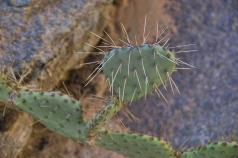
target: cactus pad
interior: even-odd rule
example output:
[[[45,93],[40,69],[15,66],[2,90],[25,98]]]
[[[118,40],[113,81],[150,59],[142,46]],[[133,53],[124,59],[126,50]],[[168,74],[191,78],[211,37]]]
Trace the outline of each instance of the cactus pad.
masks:
[[[166,81],[170,75],[171,75],[175,68],[176,63],[174,54],[168,50],[157,44],[151,45],[146,44],[139,46],[128,46],[124,48],[116,48],[110,51],[105,57],[103,63],[103,71],[110,84],[110,88],[115,91],[121,101],[132,101],[140,98],[151,92]]]
[[[3,76],[0,76],[0,101],[5,101],[9,99],[10,98],[10,94],[12,90],[10,88],[8,85],[7,81],[5,80]]]
[[[238,156],[238,143],[233,141],[232,142],[228,142],[222,141],[224,142],[219,142],[211,143],[205,146],[201,147],[200,147],[196,150],[194,150],[187,152],[182,153],[181,158],[237,158]]]
[[[75,100],[66,95],[62,94],[58,92],[34,92],[27,90],[20,90],[17,96],[14,97],[14,102],[17,108],[22,110],[34,117],[40,122],[46,126],[51,130],[64,136],[75,140],[84,141],[87,139],[85,131],[85,123],[82,115],[82,111],[81,106],[78,101]]]
[[[114,151],[123,155],[127,157],[134,158],[175,158],[174,153],[174,152],[171,146],[164,141],[158,139],[154,137],[146,135],[130,134],[131,133],[125,134],[123,134],[115,132],[101,131],[97,137],[94,142],[96,146],[104,148],[108,150]]]
[[[117,112],[123,107],[123,103],[118,101],[113,101],[106,105],[99,113],[98,113],[89,121],[87,122],[86,127],[86,128],[88,135],[94,135],[103,127],[106,122],[112,118],[115,114]]]

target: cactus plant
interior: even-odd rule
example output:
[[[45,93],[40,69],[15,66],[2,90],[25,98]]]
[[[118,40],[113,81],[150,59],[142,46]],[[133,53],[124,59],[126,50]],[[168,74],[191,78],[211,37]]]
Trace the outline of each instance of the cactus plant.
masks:
[[[131,102],[145,96],[155,90],[159,94],[158,86],[164,85],[168,78],[172,88],[173,80],[170,78],[175,69],[176,64],[183,62],[175,58],[175,54],[170,51],[160,44],[157,40],[154,44],[144,44],[137,46],[117,47],[108,52],[101,63],[102,69],[110,85],[110,91],[115,91],[116,95],[112,97],[109,103],[90,120],[83,119],[83,111],[80,102],[67,95],[58,92],[44,91],[46,92],[16,87],[9,82],[7,77],[3,75],[0,76],[0,101],[10,104],[14,107],[28,113],[51,130],[64,136],[87,144],[96,146],[117,152],[127,157],[144,158],[206,158],[238,158],[238,145],[236,141],[226,142],[225,141],[214,143],[210,143],[204,147],[200,147],[196,150],[188,151],[184,152],[176,151],[166,142],[155,137],[143,134],[127,133],[122,133],[105,130],[103,126],[109,120],[122,108],[126,105],[127,102]]]
[[[127,157],[131,157],[142,158],[146,157],[159,158],[180,158],[212,157],[227,158],[229,157],[234,158],[238,156],[238,151],[237,142],[223,142],[211,143],[205,146],[189,152],[175,152],[170,145],[164,141],[151,136],[132,133],[122,133],[104,130],[102,126],[109,119],[121,108],[125,105],[119,101],[114,99],[90,121],[85,121],[83,118],[83,112],[80,103],[69,96],[58,92],[39,92],[27,89],[20,88],[16,88],[16,86],[12,86],[6,81],[6,77],[0,77],[0,85],[1,101],[11,103],[17,108],[26,112],[36,118],[40,122],[50,129],[68,138],[83,142],[117,152]]]

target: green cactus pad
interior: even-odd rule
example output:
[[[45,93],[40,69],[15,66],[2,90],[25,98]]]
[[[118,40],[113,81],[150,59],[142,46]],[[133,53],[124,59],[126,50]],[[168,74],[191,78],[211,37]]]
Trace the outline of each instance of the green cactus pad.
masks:
[[[132,101],[140,98],[151,92],[166,81],[170,75],[171,75],[175,68],[176,63],[174,54],[168,50],[157,44],[151,45],[146,44],[139,46],[128,46],[124,48],[116,48],[112,50],[106,55],[102,64],[104,73],[110,84],[110,88],[114,90],[118,96],[120,100],[125,101]]]
[[[189,152],[184,152],[181,154],[181,158],[237,158],[238,156],[238,143],[233,141],[232,142],[228,142],[222,141],[224,142],[219,142],[211,143],[205,146],[201,147],[200,146],[197,150],[187,151]]]
[[[112,101],[106,106],[97,114],[89,121],[87,122],[86,127],[86,128],[88,135],[94,135],[103,127],[106,122],[112,118],[115,114],[117,112],[123,107],[123,103],[118,101]]]
[[[34,92],[27,90],[20,90],[18,95],[13,98],[13,100],[17,108],[22,110],[26,112],[35,118],[40,122],[46,126],[51,130],[64,136],[76,140],[83,141],[87,140],[85,128],[85,123],[83,118],[81,106],[79,102],[73,99],[66,95],[62,94],[58,92]]]
[[[174,152],[171,146],[164,141],[151,136],[145,135],[133,134],[127,133],[129,134],[123,134],[115,132],[101,131],[100,132],[94,142],[96,146],[104,148],[108,150],[114,151],[123,155],[127,157],[134,158],[175,158],[174,153]]]
[[[12,90],[10,88],[7,82],[3,76],[0,76],[0,101],[5,101],[9,99],[10,98],[10,94]]]

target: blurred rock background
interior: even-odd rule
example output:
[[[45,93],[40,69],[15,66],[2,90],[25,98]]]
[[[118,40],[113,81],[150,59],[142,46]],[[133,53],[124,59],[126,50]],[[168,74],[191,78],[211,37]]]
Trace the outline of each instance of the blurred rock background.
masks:
[[[146,1],[142,1],[141,4],[130,2],[126,10],[137,13],[137,20],[133,24],[129,25],[127,20],[128,16],[120,16],[128,31],[132,38],[134,34],[134,28],[138,29],[142,31],[143,27],[137,23],[143,23],[143,18],[146,13],[149,27],[147,31],[153,36],[155,28],[149,28],[155,26],[155,22],[158,21],[168,26],[169,34],[171,38],[170,46],[189,44],[196,44],[183,50],[198,50],[197,52],[176,54],[180,59],[196,67],[196,69],[186,70],[182,70],[174,73],[172,77],[180,90],[181,94],[176,93],[173,95],[171,90],[163,92],[169,103],[167,104],[163,99],[153,95],[148,96],[147,100],[142,99],[133,103],[129,110],[140,120],[132,123],[125,118],[123,121],[131,130],[141,133],[148,133],[169,140],[175,149],[180,149],[192,147],[207,143],[209,140],[216,141],[220,140],[223,136],[228,140],[230,135],[238,136],[238,76],[237,72],[238,64],[238,10],[238,2],[230,0],[204,1],[197,0],[195,1],[184,0],[176,1],[156,1],[150,0]],[[131,20],[135,15],[133,14],[130,18]]]
[[[151,134],[169,141],[174,148],[179,150],[204,144],[209,140],[217,141],[222,137],[229,139],[230,135],[238,136],[238,77],[237,73],[238,63],[238,2],[231,0],[220,0],[214,1],[196,0],[192,1],[186,0],[169,0],[129,0],[92,0],[88,1],[74,0],[67,1],[52,0],[48,1],[20,0],[0,1],[0,62],[3,69],[10,65],[22,78],[18,77],[25,83],[46,89],[57,87],[56,88],[66,92],[63,82],[72,95],[78,99],[83,97],[84,108],[92,113],[101,108],[93,104],[92,95],[108,95],[107,84],[100,84],[104,75],[100,74],[85,88],[86,78],[94,69],[96,65],[79,65],[85,62],[99,61],[102,57],[89,52],[96,51],[83,43],[100,44],[99,39],[87,31],[91,31],[103,37],[103,30],[107,31],[117,44],[122,45],[116,38],[123,39],[124,35],[119,26],[123,23],[131,40],[135,41],[135,34],[139,44],[142,39],[145,16],[147,15],[147,22],[146,33],[150,32],[149,42],[156,38],[156,23],[158,22],[159,30],[167,26],[167,32],[171,38],[170,46],[193,44],[195,46],[184,47],[184,50],[198,50],[197,52],[183,53],[176,54],[180,59],[196,67],[196,69],[178,71],[173,74],[173,78],[181,92],[173,95],[171,90],[165,91],[161,88],[168,101],[168,105],[162,98],[155,95],[148,95],[146,100],[143,98],[133,103],[128,109],[140,120],[131,122],[122,111],[118,114],[121,121],[133,132]],[[28,126],[35,121],[26,114],[7,108],[5,115],[0,117],[0,154],[6,157],[50,157],[54,158],[63,157],[77,157],[88,158],[92,157],[105,158],[121,158],[117,154],[93,147],[86,147],[78,143],[60,136],[48,130],[42,125],[38,123]],[[116,131],[121,129],[117,121],[111,121],[108,126]],[[4,106],[0,106],[0,114],[4,110]],[[84,116],[89,118],[88,114]]]

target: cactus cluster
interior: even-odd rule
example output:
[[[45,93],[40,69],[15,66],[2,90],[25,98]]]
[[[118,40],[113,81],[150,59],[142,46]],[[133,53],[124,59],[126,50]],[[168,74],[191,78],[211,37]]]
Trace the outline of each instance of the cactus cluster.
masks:
[[[8,82],[8,79],[4,75],[0,76],[0,101],[13,105],[14,107],[27,113],[35,118],[51,130],[65,137],[100,147],[119,153],[127,157],[142,158],[219,158],[238,158],[238,145],[236,141],[228,142],[223,142],[212,143],[194,150],[185,152],[175,151],[169,144],[169,143],[149,135],[130,133],[122,133],[105,130],[104,125],[109,120],[121,109],[129,102],[136,100],[154,91],[159,94],[161,93],[157,87],[163,84],[165,86],[165,81],[173,82],[170,78],[175,69],[177,62],[176,55],[158,43],[153,44],[144,44],[137,46],[130,46],[119,48],[115,48],[106,54],[101,64],[104,73],[110,85],[110,90],[116,94],[105,107],[101,110],[90,120],[84,120],[82,107],[80,102],[65,94],[57,92],[44,91],[39,91],[17,87],[12,83]]]

